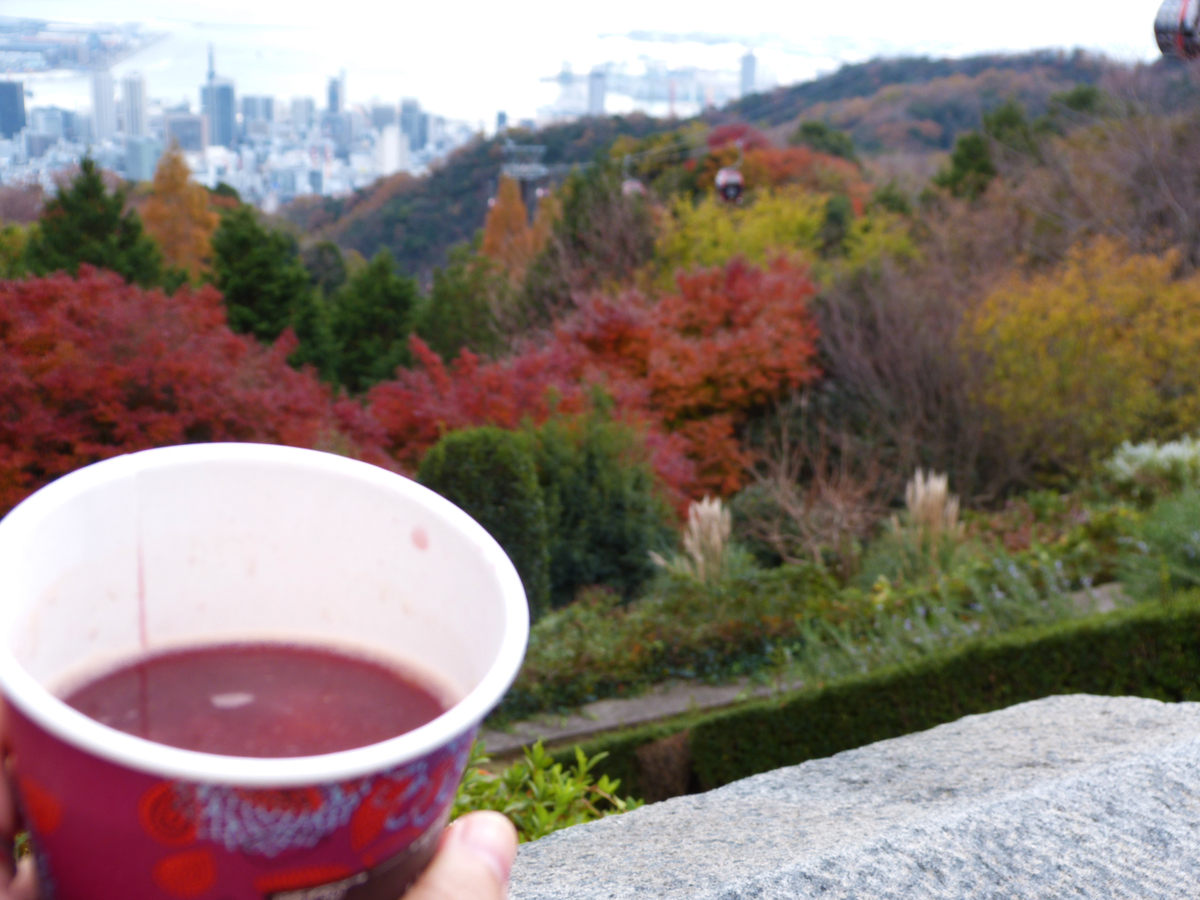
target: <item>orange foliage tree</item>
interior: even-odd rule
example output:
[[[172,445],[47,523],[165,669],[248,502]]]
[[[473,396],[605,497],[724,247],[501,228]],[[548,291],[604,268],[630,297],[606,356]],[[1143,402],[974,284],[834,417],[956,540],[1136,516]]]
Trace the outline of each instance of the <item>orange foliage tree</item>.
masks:
[[[537,251],[534,231],[528,223],[528,211],[523,201],[518,182],[504,175],[500,180],[495,201],[489,210],[485,222],[482,239],[481,252],[486,256],[501,264],[514,278],[519,278],[533,258]]]
[[[368,396],[371,413],[385,433],[389,451],[410,470],[444,432],[484,423],[515,429],[525,420],[541,422],[555,412],[572,413],[586,408],[597,385],[611,397],[616,416],[644,427],[658,476],[680,495],[733,494],[744,482],[747,459],[739,432],[751,415],[820,375],[816,362],[816,329],[807,306],[816,291],[805,269],[780,259],[763,270],[738,261],[678,278],[678,291],[654,303],[635,291],[616,298],[594,297],[557,327],[548,343],[504,361],[484,363],[466,350],[448,367],[417,339],[411,342],[417,365],[393,381],[375,386]]]
[[[217,214],[210,208],[208,193],[202,186],[192,181],[182,153],[177,146],[167,151],[160,160],[154,176],[151,194],[142,207],[141,213],[145,230],[159,244],[167,264],[184,270],[194,282],[205,269],[211,252],[210,239],[219,221]]]
[[[688,455],[697,465],[697,487],[723,495],[734,493],[743,483],[748,460],[739,440],[739,431],[750,415],[820,376],[815,360],[817,330],[807,307],[816,291],[804,268],[780,258],[765,268],[756,268],[737,258],[725,266],[677,276],[678,290],[637,316],[645,301],[635,294],[614,302],[596,298],[560,331],[560,339],[567,336],[587,347],[593,369],[634,382],[624,392],[630,399],[639,398],[668,432],[683,437]]]
[[[378,464],[388,464],[374,426],[355,403],[333,401],[329,392],[310,372],[296,372],[285,361],[296,345],[290,333],[269,349],[227,329],[221,297],[213,288],[182,289],[173,296],[124,284],[120,276],[84,265],[76,280],[62,273],[45,278],[0,282],[0,515],[43,484],[72,470],[105,458],[150,447],[202,441],[248,441],[322,448],[355,455]]]

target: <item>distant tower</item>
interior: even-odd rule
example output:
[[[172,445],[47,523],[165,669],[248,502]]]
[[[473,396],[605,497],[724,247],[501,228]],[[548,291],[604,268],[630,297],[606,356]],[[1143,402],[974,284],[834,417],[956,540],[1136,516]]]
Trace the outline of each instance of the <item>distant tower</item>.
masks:
[[[312,126],[315,118],[315,101],[309,97],[303,98],[293,98],[291,102],[291,119],[294,127],[306,129]]]
[[[23,82],[7,81],[0,81],[0,135],[10,139],[23,130],[26,124]]]
[[[423,136],[422,120],[424,115],[421,110],[419,102],[414,99],[402,99],[400,107],[400,131],[408,138],[410,150],[416,151],[423,148],[427,134]]]
[[[746,53],[741,59],[741,74],[740,78],[741,96],[745,97],[755,93],[756,85],[756,58],[752,50],[748,49]]]
[[[588,106],[587,110],[589,116],[603,116],[605,112],[606,86],[606,71],[598,68],[591,71],[588,78]]]
[[[346,101],[345,94],[344,74],[338,77],[329,79],[328,86],[328,97],[327,112],[331,114],[339,114],[345,111],[345,105]]]
[[[507,129],[507,115],[506,111],[498,111],[496,119],[496,130],[498,134],[504,133]]]
[[[122,79],[122,107],[125,136],[130,137],[143,137],[147,136],[145,85],[143,77],[136,73],[132,73]]]
[[[213,46],[210,42],[208,50],[208,68],[205,86],[201,90],[201,113],[207,118],[207,133],[209,140],[215,142],[216,126],[212,105],[216,75],[215,71],[214,52]]]
[[[116,134],[116,113],[113,81],[110,73],[106,70],[92,72],[93,136],[98,141],[110,140]]]

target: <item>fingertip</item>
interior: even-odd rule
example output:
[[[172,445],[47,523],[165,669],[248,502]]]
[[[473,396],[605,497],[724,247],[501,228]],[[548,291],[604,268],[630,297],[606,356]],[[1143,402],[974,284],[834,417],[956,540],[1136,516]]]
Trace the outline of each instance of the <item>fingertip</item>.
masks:
[[[517,831],[507,817],[495,811],[478,811],[462,817],[451,830],[450,840],[464,847],[477,856],[490,867],[501,884],[507,884],[518,846]]]

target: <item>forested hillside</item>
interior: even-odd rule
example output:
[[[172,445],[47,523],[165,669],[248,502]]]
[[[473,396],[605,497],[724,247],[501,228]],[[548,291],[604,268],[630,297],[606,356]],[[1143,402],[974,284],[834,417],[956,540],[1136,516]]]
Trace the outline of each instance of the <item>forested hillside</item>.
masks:
[[[403,269],[427,282],[434,268],[445,263],[447,248],[471,239],[482,225],[490,199],[497,189],[499,170],[504,160],[503,138],[479,139],[458,151],[422,179],[401,174],[378,182],[370,189],[345,198],[319,198],[296,200],[282,214],[310,237],[333,241],[345,250],[355,250],[367,257],[387,248]],[[543,162],[552,166],[589,161],[623,135],[642,137],[665,129],[665,123],[642,115],[589,118],[531,133],[512,129],[507,136],[516,143],[537,143],[547,147]]]
[[[847,65],[822,78],[752,96],[688,122],[657,121],[640,115],[590,118],[529,133],[512,130],[508,136],[516,142],[546,145],[545,163],[552,166],[591,161],[622,136],[637,138],[693,127],[704,129],[743,120],[785,138],[801,120],[820,120],[851,135],[861,155],[888,155],[897,151],[924,154],[948,151],[960,133],[981,127],[983,113],[1012,98],[1035,117],[1045,113],[1050,97],[1078,85],[1097,85],[1113,67],[1104,60],[1081,52],[1046,51],[1017,55],[987,55],[958,59],[902,58]],[[434,268],[444,265],[448,248],[471,239],[483,223],[503,159],[502,139],[478,140],[454,154],[426,177],[394,176],[348,198],[316,198],[297,201],[282,213],[311,240],[328,240],[368,258],[381,249],[389,250],[403,270],[428,283]]]

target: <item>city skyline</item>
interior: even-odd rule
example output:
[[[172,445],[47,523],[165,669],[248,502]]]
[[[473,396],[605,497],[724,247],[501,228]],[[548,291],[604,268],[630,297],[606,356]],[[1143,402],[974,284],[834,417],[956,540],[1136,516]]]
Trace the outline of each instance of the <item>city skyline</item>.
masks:
[[[339,5],[339,15],[314,16],[273,0],[245,8],[226,0],[213,0],[202,9],[174,0],[109,0],[104,15],[117,22],[137,21],[170,35],[113,66],[114,81],[133,69],[145,75],[149,95],[176,104],[186,98],[198,104],[197,80],[206,69],[207,44],[216,44],[219,70],[237,83],[238,92],[273,96],[285,104],[293,97],[325,98],[328,77],[345,69],[347,104],[368,107],[374,98],[391,104],[408,95],[450,117],[491,124],[500,109],[513,120],[536,117],[540,108],[554,102],[555,86],[544,81],[567,62],[580,74],[606,64],[636,67],[654,59],[666,66],[736,71],[748,45],[755,48],[761,82],[793,83],[875,55],[926,54],[959,56],[980,52],[1082,46],[1126,61],[1156,56],[1151,26],[1158,0],[1133,0],[1104,17],[1086,17],[1028,0],[1012,0],[1000,18],[938,0],[900,6],[871,0],[857,6],[852,20],[827,7],[767,13],[751,10],[733,17],[724,6],[704,2],[689,8],[686,19],[662,5],[619,2],[588,14],[535,2],[516,15],[489,7],[472,12],[470,28],[463,28],[461,16],[425,7],[389,15],[354,0]],[[31,103],[80,110],[91,105],[85,77],[30,78]],[[77,21],[95,20],[95,5],[81,0],[7,0],[5,14]]]

